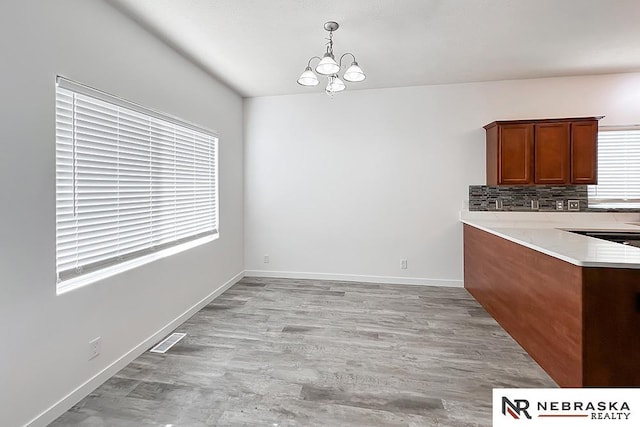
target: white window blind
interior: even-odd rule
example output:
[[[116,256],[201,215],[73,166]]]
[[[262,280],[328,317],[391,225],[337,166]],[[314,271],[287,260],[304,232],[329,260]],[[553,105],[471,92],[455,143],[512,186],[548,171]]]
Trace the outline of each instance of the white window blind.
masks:
[[[56,262],[59,283],[181,244],[218,233],[217,172],[217,152],[218,138],[213,133],[181,121],[62,78],[58,77],[56,91]]]
[[[589,186],[588,190],[590,202],[601,203],[629,203],[640,202],[640,128],[614,128],[601,130],[598,134],[598,185]]]

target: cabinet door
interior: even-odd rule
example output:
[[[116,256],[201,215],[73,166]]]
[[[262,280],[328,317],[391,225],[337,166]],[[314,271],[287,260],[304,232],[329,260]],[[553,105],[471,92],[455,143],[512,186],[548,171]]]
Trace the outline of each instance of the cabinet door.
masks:
[[[598,122],[594,120],[593,121],[571,122],[571,182],[574,184],[597,184],[597,142]]]
[[[570,127],[569,123],[546,123],[535,125],[535,176],[534,180],[535,184],[566,184],[570,183]]]
[[[533,148],[533,125],[529,124],[516,124],[512,125],[499,125],[499,144],[498,151],[499,159],[498,184],[503,185],[513,185],[532,184]]]

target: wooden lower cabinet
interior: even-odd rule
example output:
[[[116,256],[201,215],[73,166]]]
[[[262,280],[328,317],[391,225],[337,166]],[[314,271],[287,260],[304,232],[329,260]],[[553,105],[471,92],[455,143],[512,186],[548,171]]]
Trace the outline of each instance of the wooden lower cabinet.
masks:
[[[468,225],[464,225],[464,281],[466,289],[561,387],[631,387],[640,386],[640,270],[607,268],[580,267],[523,246]]]

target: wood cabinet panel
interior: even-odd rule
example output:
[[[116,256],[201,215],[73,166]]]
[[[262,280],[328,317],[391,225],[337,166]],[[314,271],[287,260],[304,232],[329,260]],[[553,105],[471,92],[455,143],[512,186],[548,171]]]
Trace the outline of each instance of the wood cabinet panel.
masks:
[[[640,330],[640,270],[590,267],[582,267],[571,264],[465,224],[464,229],[464,287],[561,387],[640,387],[640,340],[637,335]]]
[[[464,286],[489,313],[533,358],[561,387],[578,387],[582,385],[582,354],[580,269],[570,264],[464,224]]]
[[[578,122],[571,123],[571,142],[570,146],[571,152],[571,182],[575,184],[597,184],[597,141],[598,123],[595,119],[590,121]]]
[[[498,152],[498,126],[493,126],[493,127],[486,129],[486,167],[487,185],[498,185],[498,161],[499,157]]]
[[[531,184],[532,180],[532,173],[533,159],[532,155],[533,139],[533,125],[506,125],[498,128],[499,136],[498,150],[499,160],[499,183],[505,185]]]
[[[569,123],[545,123],[543,124],[536,124],[534,128],[535,134],[534,150],[535,168],[534,183],[543,185],[556,184],[567,184],[570,180],[570,127]]]
[[[640,339],[637,335],[640,331],[640,270],[607,268],[584,268],[583,308],[584,316],[584,376],[584,383],[593,386],[640,386]]]

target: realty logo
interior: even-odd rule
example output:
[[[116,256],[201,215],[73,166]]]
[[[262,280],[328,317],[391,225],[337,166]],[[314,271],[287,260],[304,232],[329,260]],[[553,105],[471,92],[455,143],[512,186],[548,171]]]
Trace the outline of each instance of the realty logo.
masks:
[[[497,388],[493,389],[492,404],[492,426],[497,427],[590,427],[609,427],[640,426],[640,387],[636,388],[547,388],[517,389]]]
[[[502,395],[502,414],[506,416],[508,414],[515,419],[520,419],[520,417],[524,415],[528,419],[533,418],[528,414],[528,409],[530,405],[528,400],[522,399],[514,399],[513,402],[506,397]]]

